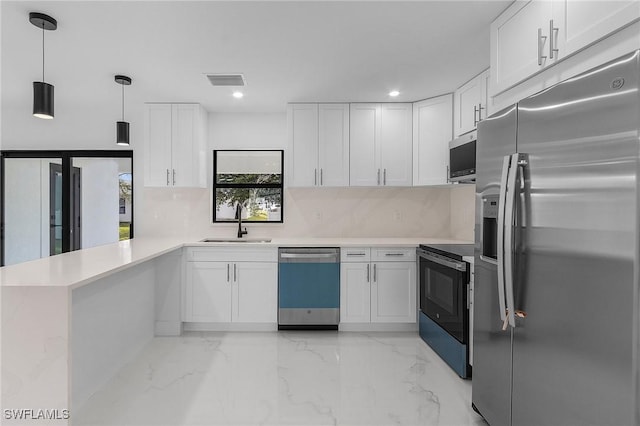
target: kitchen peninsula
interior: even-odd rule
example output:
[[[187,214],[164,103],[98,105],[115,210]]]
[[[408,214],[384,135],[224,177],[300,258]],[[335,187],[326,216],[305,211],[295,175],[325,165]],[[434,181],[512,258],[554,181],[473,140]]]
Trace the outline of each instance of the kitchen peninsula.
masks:
[[[2,410],[23,409],[44,410],[49,417],[25,419],[24,424],[66,425],[73,423],[73,412],[110,379],[122,365],[129,361],[155,336],[180,335],[182,328],[181,303],[181,287],[183,272],[183,247],[233,246],[235,250],[240,249],[236,243],[206,243],[180,239],[137,238],[130,240],[0,268],[0,279],[2,294],[2,381],[3,391]],[[279,238],[267,243],[243,243],[242,247],[330,246],[337,247],[401,247],[416,246],[421,243],[467,243],[463,241],[438,238]]]

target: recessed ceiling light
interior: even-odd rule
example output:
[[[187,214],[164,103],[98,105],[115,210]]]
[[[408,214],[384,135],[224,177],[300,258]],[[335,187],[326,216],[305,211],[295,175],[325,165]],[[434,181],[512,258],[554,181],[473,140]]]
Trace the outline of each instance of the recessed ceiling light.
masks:
[[[242,92],[238,91],[234,91],[236,92],[233,92],[233,97],[237,98],[238,99],[242,98],[244,96]]]
[[[389,96],[394,97],[396,97],[401,93],[397,90],[391,90],[393,91],[389,92]]]

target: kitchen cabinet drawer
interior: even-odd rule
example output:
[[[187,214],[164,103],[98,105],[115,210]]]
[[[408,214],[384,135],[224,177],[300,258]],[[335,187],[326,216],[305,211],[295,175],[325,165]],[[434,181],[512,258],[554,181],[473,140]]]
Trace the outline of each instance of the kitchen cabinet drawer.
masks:
[[[277,247],[245,247],[188,247],[187,252],[186,261],[212,262],[214,261],[223,262],[278,262]]]
[[[398,262],[407,261],[407,262],[416,260],[416,248],[414,247],[383,248],[375,248],[375,247],[371,249],[371,262],[380,262],[393,261]]]
[[[371,249],[368,247],[349,247],[347,248],[341,248],[340,250],[342,263],[351,262],[369,262],[371,257]]]

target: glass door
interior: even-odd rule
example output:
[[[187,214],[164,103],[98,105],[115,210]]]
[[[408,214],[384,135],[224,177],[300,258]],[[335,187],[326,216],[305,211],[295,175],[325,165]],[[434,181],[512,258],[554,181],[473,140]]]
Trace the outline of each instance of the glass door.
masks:
[[[119,241],[133,237],[133,182],[132,151],[2,151],[0,156],[1,206],[0,213],[2,230],[1,235],[0,265],[9,265],[76,250]]]

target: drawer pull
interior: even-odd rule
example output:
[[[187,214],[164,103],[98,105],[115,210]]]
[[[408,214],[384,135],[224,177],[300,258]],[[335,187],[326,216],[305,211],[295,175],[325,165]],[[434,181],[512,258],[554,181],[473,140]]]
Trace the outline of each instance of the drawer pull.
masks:
[[[364,256],[367,254],[365,253],[346,253],[347,257]]]
[[[386,253],[385,256],[390,257],[398,257],[405,256],[405,254],[403,253]]]

